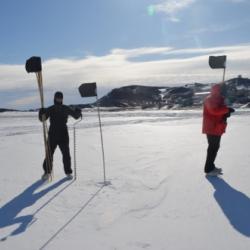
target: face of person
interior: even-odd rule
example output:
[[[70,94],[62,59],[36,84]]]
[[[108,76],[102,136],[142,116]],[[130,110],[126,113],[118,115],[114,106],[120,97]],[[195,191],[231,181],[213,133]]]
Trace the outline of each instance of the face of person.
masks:
[[[63,103],[63,99],[61,98],[56,97],[55,100],[56,103],[60,103],[61,105]]]

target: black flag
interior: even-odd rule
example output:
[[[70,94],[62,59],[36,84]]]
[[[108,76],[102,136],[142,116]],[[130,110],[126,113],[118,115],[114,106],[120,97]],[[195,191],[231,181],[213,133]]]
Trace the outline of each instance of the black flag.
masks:
[[[88,97],[97,96],[96,85],[96,83],[94,82],[92,83],[85,83],[80,85],[79,90],[81,97]]]
[[[209,66],[213,69],[226,68],[226,55],[222,55],[224,56],[209,56]]]
[[[41,72],[42,68],[41,59],[40,57],[34,57],[36,56],[29,58],[26,62],[25,67],[27,72],[30,73],[34,73]]]

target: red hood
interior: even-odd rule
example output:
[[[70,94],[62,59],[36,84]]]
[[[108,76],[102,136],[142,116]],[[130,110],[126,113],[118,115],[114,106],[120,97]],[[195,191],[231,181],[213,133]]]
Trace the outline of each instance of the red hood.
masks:
[[[216,84],[212,86],[211,90],[211,94],[210,95],[214,97],[217,96],[221,96],[221,88],[220,84]]]

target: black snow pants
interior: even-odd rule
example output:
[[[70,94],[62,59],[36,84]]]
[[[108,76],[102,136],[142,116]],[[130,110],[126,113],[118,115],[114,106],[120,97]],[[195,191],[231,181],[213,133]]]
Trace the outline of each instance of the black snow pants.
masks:
[[[211,135],[207,135],[208,145],[207,152],[207,156],[205,166],[205,170],[204,168],[205,173],[208,173],[212,171],[215,167],[214,161],[215,161],[220,145],[221,136]]]
[[[51,158],[51,167],[53,164],[53,156],[56,148],[58,145],[60,149],[63,157],[63,161],[64,169],[65,174],[71,174],[72,172],[71,165],[71,161],[69,145],[69,139],[68,132],[67,132],[62,136],[61,137],[55,136],[54,135],[53,131],[50,131],[49,134],[49,143]],[[47,166],[46,157],[43,163],[43,168],[45,173],[51,173],[52,169],[51,170],[50,166]]]

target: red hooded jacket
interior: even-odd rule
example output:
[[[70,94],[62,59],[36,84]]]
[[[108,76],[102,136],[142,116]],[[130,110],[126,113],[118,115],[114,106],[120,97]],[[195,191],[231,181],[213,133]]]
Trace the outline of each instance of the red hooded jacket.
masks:
[[[225,115],[229,112],[229,108],[225,105],[224,101],[224,97],[221,94],[221,89],[220,84],[217,84],[212,87],[210,95],[205,99],[203,107],[203,124],[202,133],[210,135],[215,135],[219,136],[223,134],[225,132],[227,124],[225,120]]]

